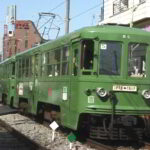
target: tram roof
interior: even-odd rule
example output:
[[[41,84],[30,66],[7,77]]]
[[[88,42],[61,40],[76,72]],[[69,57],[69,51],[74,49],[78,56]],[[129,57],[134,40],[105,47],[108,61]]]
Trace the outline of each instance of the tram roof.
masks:
[[[28,50],[17,54],[16,56],[22,56],[23,54],[27,55],[31,53],[35,53],[40,50],[44,49],[49,46],[49,44],[53,45],[57,45],[58,47],[67,43],[75,39],[83,37],[83,38],[86,37],[95,36],[95,37],[100,34],[130,34],[146,36],[150,36],[150,33],[141,29],[135,28],[131,28],[123,26],[113,25],[99,25],[97,26],[85,27],[68,34],[58,38],[59,39],[52,40],[38,46],[31,48]]]

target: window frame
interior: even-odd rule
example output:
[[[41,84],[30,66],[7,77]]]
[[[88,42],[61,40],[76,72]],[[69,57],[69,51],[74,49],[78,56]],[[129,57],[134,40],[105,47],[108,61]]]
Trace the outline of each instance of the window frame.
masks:
[[[148,48],[149,45],[147,43],[137,42],[129,42],[128,45],[128,57],[127,55],[128,60],[127,58],[128,63],[127,68],[127,73],[128,77],[133,78],[146,78],[148,73],[148,68],[143,75],[142,76],[142,72],[140,75],[132,75],[134,74],[130,75],[129,74],[129,57],[130,51],[129,53],[130,47],[129,49],[130,44],[138,44],[146,46],[145,47],[145,67],[147,68],[146,66],[148,65],[146,65],[148,60],[147,58]],[[140,59],[140,63],[141,61],[142,56],[138,59]],[[142,65],[144,64],[139,64]]]
[[[122,75],[122,65],[123,57],[122,57],[124,52],[123,47],[123,42],[122,41],[112,40],[104,40],[106,39],[99,41],[99,49],[98,64],[98,68],[97,72],[98,70],[98,75],[103,76],[113,76],[118,77]],[[100,71],[100,67],[101,63],[100,64],[101,60],[101,56],[102,52],[100,51],[102,51],[101,47],[101,43],[107,43],[105,42],[114,43],[120,43],[120,49],[121,47],[120,52],[120,58],[119,56],[120,60],[120,66],[118,67],[121,67],[117,70],[119,70],[118,75],[117,73],[115,74],[106,74],[102,73],[101,75]],[[117,62],[116,66],[118,64]]]

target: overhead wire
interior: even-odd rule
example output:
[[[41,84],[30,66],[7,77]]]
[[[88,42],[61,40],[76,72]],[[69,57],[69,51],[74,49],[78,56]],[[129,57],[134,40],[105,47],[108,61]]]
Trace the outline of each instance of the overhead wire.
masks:
[[[103,1],[100,3],[82,12],[76,15],[71,18],[70,19],[70,20],[80,17],[80,16],[85,14],[90,11],[98,7],[103,7],[101,6],[105,5],[103,4],[109,0],[104,0],[104,3]]]
[[[101,6],[101,3],[100,3],[96,5],[95,6],[88,9],[72,17],[70,20],[74,19],[81,16],[82,15],[100,6]]]
[[[55,7],[50,10],[50,12],[51,12],[56,9],[63,5],[65,2],[64,0],[63,2],[62,2]]]
[[[98,7],[99,7],[103,6],[103,2],[102,2],[98,4],[80,13],[70,18],[70,20],[76,19],[77,18],[81,16],[94,9]],[[63,25],[64,23],[64,22],[60,24],[58,25]],[[104,0],[107,1],[109,0]]]
[[[72,17],[70,17],[70,21],[71,21],[82,16],[83,15],[99,7],[100,8],[105,7],[105,9],[109,10],[110,8],[110,4],[106,2],[108,2],[108,0],[103,0],[105,1],[102,1],[94,6],[91,7],[77,14]],[[107,13],[106,11],[104,15],[103,13],[104,17],[104,20],[102,20],[99,18],[99,22],[98,20],[97,19],[98,23],[97,21],[97,24],[102,24],[100,23],[105,24],[105,20],[106,20],[114,16],[116,16],[115,19],[117,16],[118,19],[119,15],[118,18],[117,15],[118,14],[113,14],[113,12],[107,11]],[[50,12],[55,11],[53,10],[57,9],[63,5],[64,5],[65,1],[65,0],[63,1],[50,10]],[[58,25],[59,26],[64,25],[64,22],[63,22]],[[100,11],[99,9],[99,17],[100,17],[100,15],[102,15],[100,12]],[[123,15],[127,17],[128,14],[125,14]],[[60,17],[59,14],[58,16]],[[104,4],[105,2],[105,6]],[[130,17],[129,15],[128,17]],[[108,22],[107,20],[106,22]],[[118,23],[119,25],[119,22]]]
[[[100,3],[99,3],[96,5],[90,8],[89,8],[86,10],[82,12],[81,12],[78,14],[70,18],[70,20],[76,19],[77,18],[89,12],[90,11],[99,7],[103,7],[104,3],[108,1],[109,0],[105,0],[103,3],[103,1]],[[49,11],[52,11],[58,8],[64,4],[66,2],[64,1],[62,2],[52,9]],[[106,14],[105,12],[105,16],[107,16],[105,19],[105,20],[111,17],[110,16],[110,15],[108,11]],[[60,26],[64,24],[65,23],[63,22],[58,25]],[[109,4],[107,4],[108,6],[105,5],[105,8],[109,6]],[[112,15],[113,17],[113,14]]]
[[[109,0],[105,0],[104,3],[102,2],[84,11],[70,18],[70,20],[72,20],[77,18],[85,14],[94,9],[98,7],[103,7],[103,4]],[[105,17],[104,20],[106,20],[113,16],[114,16],[114,14],[110,15],[110,12],[106,12],[108,13],[105,12]],[[107,6],[108,10],[110,5],[108,3],[106,6],[105,4],[105,9]],[[124,14],[124,16],[128,16],[128,14]],[[61,25],[65,23],[60,23],[62,24],[58,24]],[[121,12],[120,11],[120,13],[121,13]],[[117,14],[116,13],[116,15],[117,15]],[[107,17],[106,18],[106,16],[107,16]],[[129,17],[130,17],[130,16],[129,15]],[[100,22],[101,22],[101,21],[100,20]]]
[[[70,20],[72,20],[79,17],[92,10],[103,5],[103,0],[102,2],[84,11],[70,18]],[[50,10],[50,12],[51,12],[56,9],[63,5],[65,2],[66,1],[62,1],[62,2],[57,5],[57,6]],[[65,23],[63,22],[58,25],[62,25]],[[107,1],[109,0],[104,0]]]

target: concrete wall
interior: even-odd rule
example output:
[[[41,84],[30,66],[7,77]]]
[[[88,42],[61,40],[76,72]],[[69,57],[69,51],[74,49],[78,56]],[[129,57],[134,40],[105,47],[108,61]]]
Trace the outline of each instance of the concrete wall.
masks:
[[[125,24],[130,24],[131,21],[136,22],[143,19],[148,18],[150,18],[150,0],[145,0],[144,2],[140,2],[140,0],[128,0],[128,8],[119,12],[120,13],[113,14],[113,5],[114,1],[117,1],[115,0],[108,0],[104,2],[104,20],[98,23],[101,24],[99,25],[108,23]],[[117,0],[119,1],[121,0]]]

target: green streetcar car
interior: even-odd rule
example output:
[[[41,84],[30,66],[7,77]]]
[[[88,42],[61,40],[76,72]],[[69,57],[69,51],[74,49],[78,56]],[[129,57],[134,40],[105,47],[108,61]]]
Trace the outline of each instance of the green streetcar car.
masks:
[[[104,26],[87,27],[62,37],[53,41],[51,41],[18,54],[14,57],[4,61],[0,65],[0,92],[3,102],[17,108],[20,107],[33,114],[50,121],[55,120],[64,126],[74,130],[81,130],[87,132],[90,137],[100,139],[130,139],[131,137],[142,138],[144,134],[149,132],[150,124],[149,120],[150,110],[150,33],[139,29],[118,26],[102,25]]]

